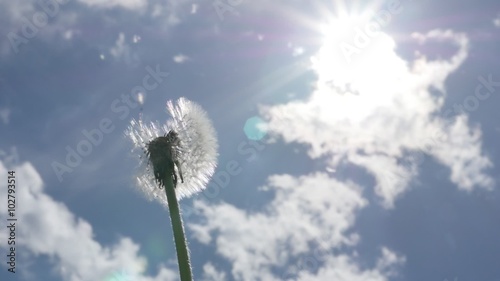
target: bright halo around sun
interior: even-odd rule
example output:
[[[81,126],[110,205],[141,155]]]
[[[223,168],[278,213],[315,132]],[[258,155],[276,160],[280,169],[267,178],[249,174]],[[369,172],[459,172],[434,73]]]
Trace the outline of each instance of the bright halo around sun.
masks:
[[[332,17],[327,23],[321,26],[322,45],[317,53],[311,58],[312,68],[318,75],[316,100],[320,103],[331,105],[331,109],[328,114],[333,118],[337,119],[362,120],[372,114],[380,107],[390,106],[394,102],[394,98],[405,79],[401,75],[406,72],[406,63],[395,54],[395,42],[391,37],[383,32],[383,27],[390,22],[392,16],[388,11],[380,10],[376,12],[366,12],[355,15],[346,13]]]

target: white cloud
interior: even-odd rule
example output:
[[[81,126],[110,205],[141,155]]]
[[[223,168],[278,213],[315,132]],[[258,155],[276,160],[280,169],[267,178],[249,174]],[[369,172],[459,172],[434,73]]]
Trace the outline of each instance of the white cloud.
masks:
[[[132,65],[137,65],[140,59],[139,58],[137,54],[133,52],[129,44],[126,43],[126,37],[124,33],[120,32],[114,46],[110,48],[109,53],[117,60],[122,60],[126,63]]]
[[[388,273],[391,275],[397,274],[394,270],[394,266],[400,265],[406,262],[406,258],[399,256],[386,247],[382,247],[381,252],[382,250],[382,256],[378,259],[377,264],[377,268],[383,269]]]
[[[400,257],[386,248],[382,248],[382,256],[378,259],[377,264],[373,269],[368,269],[362,270],[352,258],[346,255],[332,255],[326,258],[325,265],[315,273],[305,270],[300,271],[296,280],[307,281],[337,280],[342,281],[362,281],[366,280],[375,281],[391,280],[389,278],[395,274],[394,269],[405,262],[405,258]]]
[[[470,129],[466,115],[450,120],[437,116],[442,108],[446,94],[445,81],[467,58],[468,40],[464,34],[450,31],[434,30],[426,34],[413,34],[413,38],[424,45],[429,40],[451,42],[459,48],[450,59],[429,61],[423,56],[411,62],[404,61],[395,51],[396,43],[390,36],[383,34],[372,40],[371,45],[359,51],[350,64],[338,51],[338,42],[325,40],[325,44],[312,60],[312,67],[318,76],[316,88],[307,101],[293,101],[283,105],[263,107],[261,111],[268,121],[268,130],[286,141],[306,144],[309,148],[309,155],[315,159],[327,156],[326,166],[334,167],[345,162],[355,164],[364,168],[373,175],[377,182],[376,192],[381,198],[384,206],[391,207],[396,199],[408,188],[411,181],[418,173],[419,160],[412,157],[415,152],[430,155],[452,170],[450,180],[462,189],[470,190],[476,187],[492,187],[492,178],[484,172],[491,164],[490,160],[482,154],[479,128]],[[441,90],[437,93],[430,93],[431,88]],[[344,92],[353,92],[357,95],[345,95]],[[409,165],[400,165],[403,161]]]
[[[1,1],[0,4],[2,6],[2,10],[6,12],[9,16],[11,21],[16,24],[18,24],[22,23],[23,17],[24,19],[27,15],[29,16],[33,15],[36,11],[34,5],[33,5],[35,1],[23,1],[19,2],[15,1]]]
[[[108,8],[119,7],[133,10],[134,9],[142,8],[147,5],[147,1],[145,0],[78,0],[81,2],[86,4],[90,6],[101,8]]]
[[[193,231],[195,239],[206,245],[214,241],[218,254],[232,263],[231,274],[235,280],[285,280],[285,277],[302,277],[298,280],[357,280],[349,278],[354,277],[359,279],[388,280],[385,276],[386,268],[401,262],[401,258],[389,259],[376,268],[362,271],[349,255],[336,255],[332,251],[341,247],[355,245],[359,240],[359,235],[350,232],[355,220],[356,213],[368,203],[362,196],[360,187],[351,182],[343,183],[323,173],[318,173],[297,178],[290,175],[279,175],[271,176],[265,190],[275,193],[274,199],[262,212],[248,212],[226,203],[211,205],[201,201],[194,202],[203,219],[201,223],[191,223],[187,226]],[[393,252],[386,250],[383,257]],[[276,276],[276,270],[283,272]],[[327,276],[337,276],[337,278],[327,278]]]
[[[213,264],[209,262],[204,265],[203,268],[204,275],[202,280],[205,281],[225,281],[226,279],[226,275],[225,273],[218,270],[217,270]]]
[[[75,23],[76,13],[66,10],[66,2],[48,7],[45,10],[33,0],[27,1],[0,1],[0,16],[5,24],[4,29],[5,33],[4,35],[6,40],[0,41],[0,55],[4,55],[15,54],[21,51],[28,44],[33,37],[41,38],[53,43],[55,36],[59,36]],[[46,17],[49,21],[45,24],[35,24],[39,19]]]
[[[3,108],[1,109],[0,110],[0,118],[4,124],[8,124],[10,120],[10,114],[11,112],[9,108]]]
[[[304,51],[305,51],[303,47],[296,47],[292,49],[294,50],[293,51],[292,56],[298,56],[304,53]]]
[[[312,60],[312,66],[318,75],[316,89],[306,101],[293,101],[283,105],[263,107],[262,112],[268,121],[267,129],[287,142],[303,143],[309,147],[309,156],[314,159],[326,159],[325,170],[334,170],[337,165],[348,163],[364,168],[373,175],[376,182],[375,190],[385,207],[392,208],[398,197],[408,189],[411,182],[417,175],[427,154],[451,170],[450,180],[463,190],[470,190],[476,187],[490,187],[494,180],[484,171],[493,164],[481,151],[480,129],[469,125],[465,113],[451,119],[439,117],[446,95],[445,83],[448,76],[459,68],[467,57],[468,39],[464,34],[435,30],[425,34],[413,34],[414,38],[423,45],[429,40],[455,43],[458,49],[450,59],[430,61],[423,55],[409,63],[395,53],[395,42],[387,35],[381,35],[351,63],[331,52],[336,46],[326,44]],[[378,260],[372,268],[360,267],[356,252],[349,254],[340,250],[351,249],[362,238],[352,230],[357,214],[367,203],[356,183],[348,181],[342,182],[334,178],[337,174],[317,173],[297,178],[291,175],[271,176],[265,191],[274,192],[274,199],[260,212],[248,212],[226,203],[212,205],[202,202],[194,203],[203,220],[188,225],[199,242],[206,244],[215,243],[218,254],[229,261],[232,266],[231,274],[235,280],[329,280],[388,280],[397,273],[405,258],[382,246]],[[430,88],[439,90],[431,94]],[[276,272],[283,272],[279,277]]]
[[[119,32],[118,38],[115,43],[115,47],[114,45],[110,50],[111,55],[112,55],[116,58],[122,57],[124,56],[128,56],[130,52],[130,50],[128,46],[125,42],[125,34],[121,32],[120,34]]]
[[[119,239],[116,244],[109,246],[104,246],[94,239],[92,227],[87,221],[74,215],[64,204],[55,200],[44,192],[42,179],[30,163],[25,163],[14,168],[16,172],[17,184],[15,196],[17,204],[16,214],[17,222],[16,244],[21,246],[16,247],[18,253],[31,257],[40,255],[48,257],[54,267],[55,272],[65,280],[73,281],[102,280],[120,275],[135,280],[147,281],[162,280],[177,280],[177,272],[162,266],[155,277],[142,275],[147,262],[145,258],[138,255],[139,246],[129,238],[125,237]],[[0,181],[0,198],[1,202],[7,202],[6,181]],[[0,217],[2,221],[6,221],[7,215],[7,208],[0,208]],[[7,171],[2,162],[0,162],[0,175],[6,175]],[[1,241],[6,241],[6,234],[3,230],[0,234]],[[6,247],[7,243],[1,243],[0,247]],[[23,267],[24,271],[29,269]]]
[[[493,18],[493,23],[495,27],[500,28],[500,15],[498,16],[494,19]]]
[[[413,34],[413,38],[422,44],[430,40],[454,43],[459,49],[450,59],[431,61],[422,55],[412,62],[403,61],[395,51],[396,44],[389,36],[381,34],[350,63],[333,51],[337,45],[328,41],[312,60],[312,66],[319,76],[315,90],[306,101],[294,101],[281,105],[263,107],[262,112],[268,121],[267,130],[285,141],[306,144],[312,159],[326,159],[325,171],[335,171],[336,166],[347,163],[362,167],[372,174],[376,183],[375,190],[385,207],[392,208],[398,197],[408,189],[412,180],[417,176],[425,155],[429,155],[451,170],[450,180],[460,188],[470,190],[476,187],[490,187],[493,183],[492,178],[484,172],[492,163],[481,153],[480,129],[469,125],[465,113],[453,119],[439,117],[446,95],[445,83],[448,76],[459,68],[467,57],[468,39],[464,34],[435,30],[425,34]],[[249,212],[226,203],[211,205],[202,201],[194,202],[202,220],[188,225],[197,240],[204,244],[214,243],[218,254],[231,263],[231,276],[236,280],[343,280],[388,280],[398,272],[406,258],[383,246],[378,259],[373,267],[360,266],[357,252],[349,252],[362,238],[352,230],[358,211],[368,204],[357,183],[335,179],[336,173],[319,173],[298,177],[287,175],[272,175],[264,190],[274,193],[274,199],[261,211]],[[217,272],[210,263],[206,272]],[[439,90],[431,94],[430,88]]]
[[[196,14],[198,10],[198,4],[193,4],[195,3],[191,4],[191,14]]]
[[[63,38],[67,40],[71,40],[73,38],[74,32],[73,30],[70,29],[66,30],[63,34]]]
[[[467,123],[468,119],[463,115],[456,118],[455,122],[446,127],[446,140],[436,144],[432,153],[439,161],[447,166],[451,169],[451,181],[457,183],[460,188],[465,190],[470,191],[477,186],[481,186],[489,188],[493,187],[494,183],[493,178],[483,172],[484,169],[493,166],[492,162],[486,157],[482,156],[481,147],[481,131],[479,127],[469,128]]]
[[[166,25],[167,26],[172,26],[176,25],[181,22],[179,15],[180,12],[185,10],[188,3],[181,1],[167,1],[169,2],[158,4],[154,4],[152,8],[151,15],[154,18],[161,17]]]
[[[134,35],[132,41],[134,42],[132,43],[137,43],[141,41],[141,37],[138,35]]]
[[[153,18],[160,16],[162,13],[162,6],[158,4],[155,4],[153,7],[152,14],[151,14]]]
[[[379,154],[371,155],[366,155],[352,154],[349,159],[353,163],[363,167],[372,172],[378,184],[375,187],[375,192],[381,197],[383,205],[388,208],[393,207],[393,204],[399,194],[400,195],[408,185],[410,180],[416,173],[414,166],[408,167],[397,164],[397,158]]]
[[[183,54],[179,54],[173,57],[173,61],[179,64],[181,64],[189,60],[190,60],[192,59],[187,56]]]

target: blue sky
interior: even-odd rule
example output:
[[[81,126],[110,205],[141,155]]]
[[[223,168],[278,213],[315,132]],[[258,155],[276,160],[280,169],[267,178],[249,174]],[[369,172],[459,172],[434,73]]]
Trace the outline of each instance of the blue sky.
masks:
[[[6,179],[8,169],[17,171],[16,274],[6,271],[7,236],[5,225],[0,233],[1,280],[142,280],[179,280],[168,211],[158,203],[148,201],[134,185],[137,161],[131,153],[132,144],[123,133],[132,118],[163,122],[168,120],[165,103],[183,96],[202,105],[212,120],[219,139],[218,168],[206,191],[180,201],[196,280],[500,280],[500,252],[499,135],[500,78],[498,52],[500,45],[500,5],[494,1],[280,1],[101,0],[15,1],[0,1],[0,173]],[[98,129],[102,137],[78,163],[68,164],[67,154]],[[2,207],[7,200],[6,180],[0,180]],[[7,209],[0,208],[0,220],[7,225]],[[55,163],[67,166],[66,172],[55,172]],[[232,175],[228,165],[238,165]]]

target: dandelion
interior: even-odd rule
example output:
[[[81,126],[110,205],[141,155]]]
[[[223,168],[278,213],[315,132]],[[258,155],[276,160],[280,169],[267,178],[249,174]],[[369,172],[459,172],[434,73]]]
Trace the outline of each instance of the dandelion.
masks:
[[[140,120],[133,119],[126,133],[134,144],[133,152],[137,154],[140,161],[140,166],[136,177],[137,185],[146,195],[150,199],[155,199],[165,206],[168,204],[165,192],[163,191],[154,175],[153,166],[148,155],[148,145],[153,141],[163,137],[171,132],[176,132],[179,142],[173,146],[173,150],[179,163],[176,167],[178,175],[181,170],[185,182],[177,181],[176,189],[177,199],[188,197],[204,189],[208,183],[215,170],[218,155],[217,150],[218,146],[215,131],[204,110],[198,104],[181,97],[175,104],[171,101],[167,102],[167,110],[173,118],[161,126],[158,122],[145,124]]]
[[[178,204],[179,199],[190,196],[204,189],[214,172],[218,155],[217,150],[218,146],[215,131],[204,110],[197,104],[184,98],[180,99],[174,103],[168,100],[167,108],[172,118],[164,124],[154,123],[144,124],[141,120],[137,121],[133,119],[125,134],[131,139],[134,145],[133,151],[139,155],[140,163],[139,173],[136,177],[137,185],[149,199],[155,199],[165,206],[168,206],[173,229],[178,258],[181,280],[192,280],[186,241]]]

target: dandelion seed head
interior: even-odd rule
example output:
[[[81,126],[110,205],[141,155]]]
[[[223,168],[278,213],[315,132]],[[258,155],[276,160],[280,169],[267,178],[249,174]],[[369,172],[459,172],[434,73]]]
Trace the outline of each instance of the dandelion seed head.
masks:
[[[179,163],[181,167],[184,182],[177,181],[176,189],[177,199],[188,197],[205,189],[216,168],[218,153],[218,144],[215,130],[205,111],[197,104],[184,98],[180,98],[176,102],[167,101],[167,109],[172,118],[162,125],[157,122],[151,122],[145,123],[141,120],[132,119],[130,124],[125,133],[130,138],[134,145],[132,152],[139,156],[139,165],[136,177],[137,185],[149,199],[156,199],[167,207],[167,200],[165,192],[155,179],[154,169],[148,154],[148,144],[154,140],[167,134],[172,131],[177,133],[180,142],[175,147]]]

